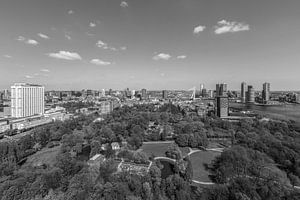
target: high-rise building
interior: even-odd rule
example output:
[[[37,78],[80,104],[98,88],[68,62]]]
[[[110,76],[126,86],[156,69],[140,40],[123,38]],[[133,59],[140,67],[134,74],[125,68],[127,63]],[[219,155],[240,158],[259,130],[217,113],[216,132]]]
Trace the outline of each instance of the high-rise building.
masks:
[[[141,98],[143,99],[147,99],[147,90],[146,89],[142,89],[141,92]]]
[[[246,103],[250,104],[255,103],[255,94],[254,89],[252,85],[249,85],[248,88],[246,95]]]
[[[11,94],[8,89],[6,89],[4,90],[4,94],[3,98],[6,100],[8,100],[10,98]]]
[[[267,82],[263,84],[263,88],[262,95],[263,103],[265,104],[269,101],[270,97],[270,83],[267,83]]]
[[[11,116],[17,118],[31,116],[37,114],[44,114],[44,87],[40,85],[29,84],[21,83],[17,83],[12,86],[11,87]]]
[[[247,86],[245,82],[242,82],[241,85],[241,99],[242,103],[245,103],[246,101],[246,90]]]
[[[102,89],[101,94],[102,97],[105,97],[106,96],[105,89]]]
[[[204,87],[201,92],[201,96],[203,97],[207,97],[207,91]]]
[[[229,108],[228,110],[229,104],[228,97],[222,96],[218,96],[217,99],[217,116],[221,118],[228,117],[228,112]]]
[[[167,90],[163,90],[162,93],[162,97],[163,99],[167,99],[168,97],[168,91]]]
[[[222,83],[220,84],[216,84],[216,96],[226,96],[227,94],[227,84],[226,83]]]
[[[200,84],[200,95],[202,96],[203,91],[204,87],[204,84]]]

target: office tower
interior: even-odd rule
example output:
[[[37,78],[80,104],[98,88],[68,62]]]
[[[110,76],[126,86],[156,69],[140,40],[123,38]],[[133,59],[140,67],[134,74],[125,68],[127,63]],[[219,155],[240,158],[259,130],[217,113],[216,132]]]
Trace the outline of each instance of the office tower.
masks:
[[[1,104],[4,99],[4,93],[0,92],[0,102]]]
[[[4,99],[6,100],[10,99],[11,94],[8,89],[5,89],[4,92]]]
[[[128,87],[125,91],[125,95],[127,98],[131,98],[131,92]]]
[[[227,84],[226,83],[222,83],[220,84],[216,84],[216,96],[226,96],[227,94]]]
[[[163,99],[167,99],[168,97],[168,91],[167,90],[163,90],[162,93],[162,97]]]
[[[228,112],[229,108],[228,110],[229,104],[228,97],[220,96],[218,96],[217,99],[217,116],[221,118],[228,117]]]
[[[16,118],[23,117],[31,116],[37,114],[44,114],[44,87],[39,85],[21,83],[17,83],[12,86],[11,87],[11,116]]]
[[[201,96],[203,97],[207,97],[207,91],[204,87],[201,92]]]
[[[268,100],[269,102],[270,94],[270,83],[267,83],[267,82],[263,84],[263,88],[262,95],[263,103],[266,104],[267,104]]]
[[[208,98],[214,98],[214,91],[212,90],[208,90],[207,94],[208,96]]]
[[[108,95],[112,95],[113,92],[111,88],[110,90],[109,88]]]
[[[104,97],[106,96],[105,91],[105,89],[102,89],[101,96]]]
[[[247,91],[246,95],[247,99],[246,97],[246,103],[250,104],[255,103],[255,98],[254,89],[252,85],[249,85],[248,87],[248,91]]]
[[[246,90],[247,86],[245,82],[242,82],[241,85],[241,99],[242,103],[245,103],[246,101]]]
[[[202,96],[203,91],[204,87],[204,84],[200,84],[200,95]]]
[[[142,89],[141,92],[141,98],[143,99],[147,99],[147,90],[146,89]]]
[[[136,93],[135,89],[134,91],[133,89],[131,92],[131,98],[134,98]]]

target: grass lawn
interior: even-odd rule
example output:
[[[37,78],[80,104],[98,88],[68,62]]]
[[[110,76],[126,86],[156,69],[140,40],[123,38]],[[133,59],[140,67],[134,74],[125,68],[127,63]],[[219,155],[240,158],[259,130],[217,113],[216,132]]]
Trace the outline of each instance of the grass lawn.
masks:
[[[156,157],[164,157],[169,145],[173,143],[174,142],[170,142],[170,144],[162,143],[157,143],[143,144],[141,148],[140,149],[150,157],[153,153],[155,156]],[[182,152],[183,156],[188,155],[186,154],[190,151],[189,150],[188,148],[181,148],[180,146],[180,148]]]
[[[46,164],[52,166],[55,162],[56,157],[60,150],[60,146],[56,146],[52,148],[44,148],[36,153],[28,157],[27,161],[26,162],[23,166],[36,166],[40,164]]]
[[[197,152],[190,155],[190,159],[192,163],[193,169],[193,180],[195,180],[205,182],[211,182],[210,178],[209,177],[210,172],[206,170],[204,165],[206,164],[210,164],[213,159],[220,154],[219,152],[207,151],[200,151],[202,152]]]

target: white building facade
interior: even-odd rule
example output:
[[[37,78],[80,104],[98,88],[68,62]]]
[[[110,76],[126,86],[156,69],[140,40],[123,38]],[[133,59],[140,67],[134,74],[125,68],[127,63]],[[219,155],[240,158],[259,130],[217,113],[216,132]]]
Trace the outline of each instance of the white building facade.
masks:
[[[22,83],[17,83],[12,86],[11,87],[11,116],[16,118],[32,116],[37,114],[42,115],[44,114],[45,105],[44,102],[44,87],[45,86]]]

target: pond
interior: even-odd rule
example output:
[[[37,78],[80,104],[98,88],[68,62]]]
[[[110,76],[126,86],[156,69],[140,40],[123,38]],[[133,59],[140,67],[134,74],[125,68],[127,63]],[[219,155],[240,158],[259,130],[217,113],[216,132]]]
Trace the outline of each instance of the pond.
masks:
[[[161,178],[165,179],[171,175],[175,174],[174,165],[175,164],[170,161],[159,159],[161,160],[159,160],[161,164],[164,167],[161,170]]]

